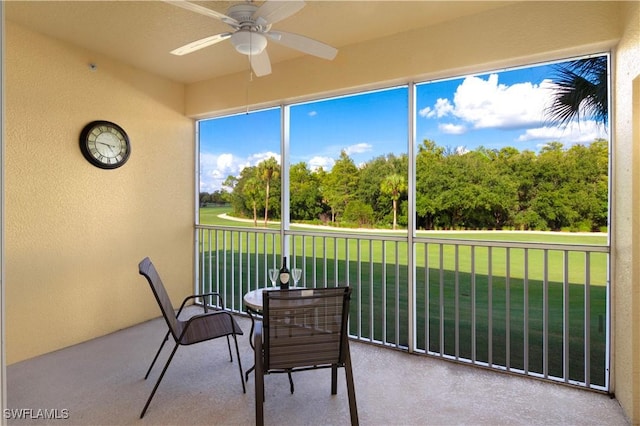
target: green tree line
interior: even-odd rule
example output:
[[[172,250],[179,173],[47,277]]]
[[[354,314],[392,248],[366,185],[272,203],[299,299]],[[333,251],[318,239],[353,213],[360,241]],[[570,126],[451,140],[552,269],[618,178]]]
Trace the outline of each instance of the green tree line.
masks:
[[[595,231],[606,229],[608,216],[608,142],[599,138],[589,145],[576,145],[566,148],[559,142],[549,143],[537,153],[510,147],[494,150],[481,147],[471,151],[460,152],[446,149],[429,140],[424,140],[418,147],[416,155],[416,225],[418,229],[497,229]],[[406,154],[397,156],[393,154],[377,157],[358,167],[343,150],[330,170],[312,170],[303,161],[290,167],[290,212],[292,221],[329,224],[336,226],[390,228],[407,227],[408,158]],[[216,197],[230,203],[236,216],[252,218],[255,226],[280,217],[280,166],[273,157],[255,166],[243,168],[239,176],[229,176],[223,184],[232,191],[216,193]],[[212,194],[202,193],[200,198],[205,200]]]

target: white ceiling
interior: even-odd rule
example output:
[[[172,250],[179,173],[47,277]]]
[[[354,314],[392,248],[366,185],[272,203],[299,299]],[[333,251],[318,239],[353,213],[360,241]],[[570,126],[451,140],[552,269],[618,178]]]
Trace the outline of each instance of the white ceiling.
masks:
[[[182,57],[171,55],[170,51],[189,42],[211,35],[228,31],[230,27],[220,21],[159,1],[14,1],[5,1],[5,18],[42,34],[71,43],[141,69],[166,77],[174,81],[188,83],[209,79],[217,76],[250,70],[247,57],[236,52],[228,40]],[[488,1],[351,1],[310,0],[300,12],[274,25],[274,29],[298,33],[321,41],[337,48],[443,22],[503,6],[512,2]],[[304,55],[299,52],[270,42],[267,48],[272,63],[278,63]],[[229,6],[240,2],[218,1],[204,1],[196,3],[224,14]]]

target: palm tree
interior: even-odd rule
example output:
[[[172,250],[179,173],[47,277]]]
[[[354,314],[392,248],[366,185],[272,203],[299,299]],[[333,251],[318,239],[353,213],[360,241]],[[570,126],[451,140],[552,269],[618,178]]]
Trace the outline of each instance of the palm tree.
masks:
[[[404,176],[396,173],[386,176],[381,183],[381,190],[382,192],[391,196],[393,203],[393,229],[395,230],[397,227],[397,202],[401,195],[407,188]]]
[[[254,177],[250,177],[246,182],[242,190],[242,191],[246,198],[246,202],[252,210],[253,214],[254,227],[257,227],[257,210],[258,204],[261,194],[260,187],[260,183],[258,179]]]
[[[265,192],[265,207],[264,226],[267,227],[268,217],[269,203],[270,189],[270,185],[271,181],[279,176],[279,167],[277,161],[274,157],[270,157],[269,159],[265,160],[259,164],[260,176],[262,180],[266,183]]]
[[[545,114],[550,121],[566,126],[572,121],[585,116],[592,116],[598,123],[606,125],[608,120],[608,62],[606,56],[598,56],[559,64],[556,68],[557,74],[557,79],[553,84],[554,97],[551,106],[546,109]]]

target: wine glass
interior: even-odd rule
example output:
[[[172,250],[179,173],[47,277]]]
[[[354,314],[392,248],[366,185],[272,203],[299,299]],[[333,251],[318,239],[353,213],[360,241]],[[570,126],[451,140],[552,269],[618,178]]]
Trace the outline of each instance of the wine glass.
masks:
[[[296,288],[299,280],[300,280],[302,273],[302,269],[298,268],[294,268],[291,270],[291,274],[294,281],[294,285]]]
[[[278,269],[272,268],[270,268],[269,271],[269,278],[271,282],[272,286],[276,287],[276,282],[278,277],[278,273],[279,273]]]

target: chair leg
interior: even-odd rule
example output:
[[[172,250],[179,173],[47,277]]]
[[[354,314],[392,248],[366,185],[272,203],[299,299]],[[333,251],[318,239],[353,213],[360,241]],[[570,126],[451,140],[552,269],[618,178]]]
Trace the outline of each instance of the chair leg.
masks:
[[[292,395],[294,392],[294,383],[293,383],[291,371],[290,370],[288,371],[287,372],[290,385],[290,391]]]
[[[232,352],[231,350],[229,337],[228,335],[226,336],[228,347],[230,358],[230,362],[232,362],[233,361],[232,356]],[[234,334],[234,338],[235,340],[235,336]]]
[[[263,426],[264,424],[264,375],[262,362],[256,351],[255,360],[255,369],[254,373],[255,377],[255,406],[256,426]]]
[[[179,344],[177,342],[167,361],[154,387],[141,413],[140,418],[142,419],[144,416],[151,401],[154,396],[157,389],[172,359],[178,348]]]
[[[337,373],[338,367],[334,363],[331,368],[331,394],[336,396],[337,392]]]
[[[144,377],[145,381],[147,379],[158,357],[164,346],[164,345],[168,340],[170,333],[170,331],[168,331],[153,360],[147,372]]]
[[[351,362],[349,351],[347,348],[347,353],[345,363],[345,373],[347,385],[347,391],[348,395],[350,412],[351,424],[353,426],[358,426],[359,424],[355,391],[354,381]]]
[[[239,366],[239,369],[241,380],[243,391],[243,393],[246,393],[245,380],[244,380],[242,367],[241,360],[239,353],[239,351],[236,334],[233,334],[233,338],[235,343],[236,352]],[[228,340],[228,335],[227,338]]]

